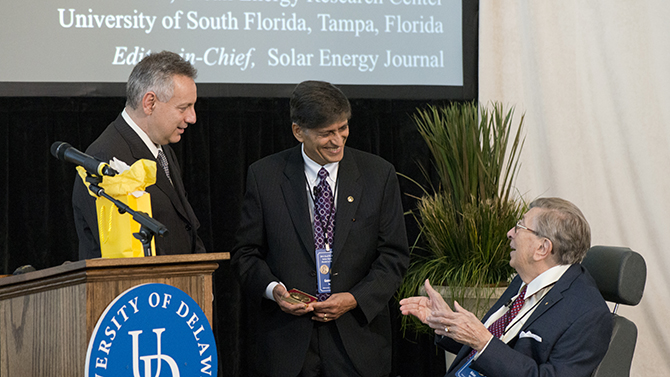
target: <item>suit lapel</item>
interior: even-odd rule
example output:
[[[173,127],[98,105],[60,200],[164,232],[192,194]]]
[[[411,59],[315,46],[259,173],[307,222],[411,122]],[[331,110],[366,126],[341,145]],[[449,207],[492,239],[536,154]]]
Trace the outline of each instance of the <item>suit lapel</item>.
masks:
[[[576,264],[570,267],[557,282],[555,286],[543,297],[539,305],[524,324],[521,330],[525,330],[536,320],[555,304],[563,298],[563,292],[569,288],[572,283],[580,274],[580,265]]]
[[[156,181],[155,186],[159,189],[164,192],[180,215],[189,220],[189,218],[185,211],[181,200],[176,190],[170,182],[162,168],[159,166],[157,161],[149,149],[137,134],[125,121],[120,114],[115,123],[116,129],[127,142],[132,155],[136,160],[145,159],[156,162]],[[169,165],[175,166],[175,162],[173,157],[173,153],[169,153],[165,150]],[[178,177],[181,181],[181,177],[174,176],[175,182]]]
[[[337,260],[346,242],[361,198],[362,186],[359,180],[360,174],[356,162],[345,147],[344,155],[339,165],[338,175],[337,200],[337,205],[333,250],[333,263]]]
[[[313,225],[310,220],[312,216],[304,216],[309,213],[309,207],[307,199],[304,165],[300,146],[297,146],[290,155],[284,171],[285,179],[280,186],[292,221],[306,250],[313,251],[314,245]],[[362,190],[362,186],[358,181],[360,174],[355,161],[345,148],[345,154],[339,166],[337,182],[337,207],[333,251],[333,263],[341,252],[350,232],[352,221],[357,209]],[[310,257],[315,261],[314,253],[310,251]]]
[[[121,115],[119,115],[114,125],[119,134],[125,139],[130,149],[133,158],[137,160],[142,159],[155,160],[151,152],[137,134],[125,121]],[[131,164],[135,161],[127,162],[129,161],[123,161],[127,163]]]
[[[298,234],[308,253],[315,263],[313,227],[310,221],[309,208],[306,190],[306,180],[304,170],[304,163],[299,144],[292,152],[289,157],[284,172],[284,179],[281,184],[281,188],[285,203],[291,219]]]
[[[177,162],[173,150],[168,146],[163,146],[164,152],[168,161],[169,166],[174,167],[169,170],[172,178],[172,184],[161,166],[159,166],[157,161],[157,187],[161,189],[169,198],[176,210],[186,219],[190,222],[190,217],[184,206],[185,195],[185,191],[179,169],[177,169]]]

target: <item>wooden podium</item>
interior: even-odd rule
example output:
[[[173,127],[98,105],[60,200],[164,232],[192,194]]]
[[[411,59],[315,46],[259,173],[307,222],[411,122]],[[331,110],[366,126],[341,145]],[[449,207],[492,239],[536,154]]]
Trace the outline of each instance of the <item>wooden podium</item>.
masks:
[[[0,278],[0,377],[47,376],[83,376],[88,342],[98,319],[105,309],[119,294],[137,285],[148,283],[163,283],[177,287],[189,295],[198,303],[212,325],[213,292],[212,287],[212,274],[218,267],[217,261],[230,259],[229,253],[211,253],[137,258],[109,259],[94,259],[68,263],[59,266],[15,276]]]

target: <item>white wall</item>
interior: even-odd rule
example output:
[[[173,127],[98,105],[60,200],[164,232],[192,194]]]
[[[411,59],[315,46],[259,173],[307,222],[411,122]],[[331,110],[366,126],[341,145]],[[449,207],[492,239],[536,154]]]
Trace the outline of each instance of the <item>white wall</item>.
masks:
[[[620,308],[619,313],[634,321],[640,330],[631,376],[670,375],[670,274],[670,253],[665,245],[670,233],[670,0],[572,0],[550,1],[524,0],[480,0],[479,101],[501,101],[526,114],[525,127],[526,142],[521,158],[522,166],[516,185],[528,200],[541,196],[560,196],[573,202],[581,208],[591,225],[594,244],[627,246],[643,255],[647,263],[648,275],[644,298],[639,306]]]

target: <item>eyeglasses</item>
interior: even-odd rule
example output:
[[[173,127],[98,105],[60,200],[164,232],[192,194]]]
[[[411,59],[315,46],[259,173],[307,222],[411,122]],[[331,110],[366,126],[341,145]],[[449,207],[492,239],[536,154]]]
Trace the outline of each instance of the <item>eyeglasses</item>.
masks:
[[[519,228],[524,229],[531,232],[536,235],[540,237],[545,237],[541,235],[536,231],[531,229],[521,224],[521,220],[520,220],[516,223],[515,228],[515,233],[518,233],[518,230]]]
[[[522,220],[519,220],[516,224],[514,228],[515,230],[515,234],[517,234],[519,229],[519,228],[524,229],[534,234],[539,237],[545,238],[551,242],[553,243],[552,239],[548,237],[543,235],[538,232],[523,225],[521,223]],[[552,252],[553,254],[553,249]]]

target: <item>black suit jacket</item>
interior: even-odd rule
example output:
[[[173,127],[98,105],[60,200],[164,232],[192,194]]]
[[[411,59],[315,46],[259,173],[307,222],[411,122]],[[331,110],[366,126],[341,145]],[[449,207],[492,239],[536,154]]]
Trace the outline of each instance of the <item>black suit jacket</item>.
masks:
[[[197,235],[199,223],[187,199],[182,180],[180,168],[173,150],[167,145],[162,147],[167,157],[173,184],[171,184],[162,168],[158,164],[156,183],[145,190],[151,195],[152,217],[167,227],[170,234],[164,237],[155,237],[156,255],[184,254],[188,253],[205,252],[202,242]],[[86,153],[103,161],[109,161],[114,157],[131,165],[139,159],[156,160],[149,149],[135,132],[125,121],[120,114],[87,149]],[[101,257],[95,199],[89,193],[79,176],[76,176],[73,190],[73,200],[74,219],[79,241],[79,259],[85,259]]]
[[[522,337],[518,335],[507,344],[497,338],[493,339],[481,355],[472,364],[472,368],[489,377],[552,376],[588,377],[602,360],[608,348],[612,330],[612,316],[593,279],[579,263],[570,267],[545,296],[520,331],[535,335]],[[483,322],[518,293],[522,280],[517,276],[502,296],[484,317]],[[455,376],[456,371],[463,365],[472,349],[466,346],[457,345],[460,349],[446,376]],[[437,344],[453,352],[456,342],[448,338],[437,337]]]
[[[409,253],[397,178],[393,166],[377,156],[346,147],[339,166],[336,215],[331,276],[332,293],[349,292],[357,299],[358,307],[335,320],[335,326],[349,357],[362,376],[381,376],[391,371],[391,325],[388,304],[400,283],[408,264]],[[299,146],[265,158],[250,166],[238,237],[232,261],[248,298],[260,306],[257,346],[258,352],[256,364],[263,374],[275,376],[297,376],[306,354],[314,324],[309,314],[299,317],[284,313],[275,302],[262,298],[268,284],[273,281],[283,282],[288,289],[295,288],[314,294],[317,286],[314,248],[313,228],[310,218],[303,158]]]

